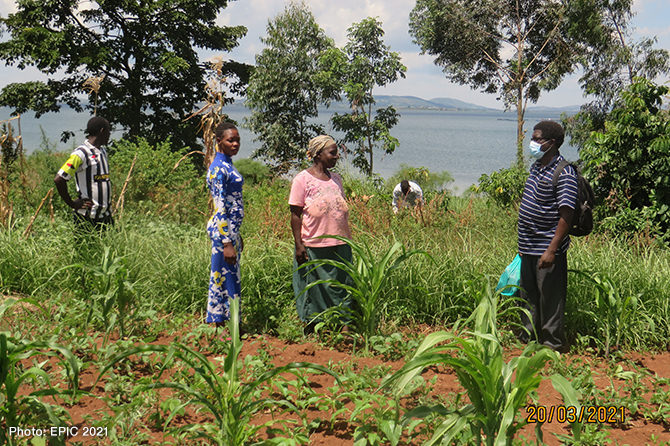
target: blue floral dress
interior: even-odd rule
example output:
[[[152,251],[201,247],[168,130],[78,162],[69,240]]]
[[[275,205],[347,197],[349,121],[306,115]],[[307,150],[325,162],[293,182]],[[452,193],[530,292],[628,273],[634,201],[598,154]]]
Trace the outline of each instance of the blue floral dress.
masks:
[[[242,194],[243,179],[232,163],[231,157],[218,151],[209,168],[206,181],[214,202],[214,213],[207,225],[207,230],[212,242],[211,270],[209,286],[206,323],[214,323],[227,321],[230,317],[229,298],[239,298],[241,288],[239,264],[241,248],[240,228],[244,214]],[[237,254],[237,262],[232,266],[225,261],[223,252],[225,243],[232,242]]]

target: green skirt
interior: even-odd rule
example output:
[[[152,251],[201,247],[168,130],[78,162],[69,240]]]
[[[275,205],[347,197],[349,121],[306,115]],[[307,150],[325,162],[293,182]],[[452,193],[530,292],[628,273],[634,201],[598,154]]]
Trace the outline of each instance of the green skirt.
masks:
[[[293,287],[296,298],[297,311],[301,320],[307,323],[314,322],[315,316],[332,307],[340,305],[346,308],[350,308],[349,294],[347,290],[327,284],[320,284],[303,291],[310,283],[320,280],[336,280],[344,284],[351,285],[351,279],[345,271],[330,265],[322,265],[315,269],[311,266],[298,269],[298,265],[294,257]],[[345,244],[328,247],[306,247],[309,260],[326,259],[352,261],[352,255],[351,247]]]

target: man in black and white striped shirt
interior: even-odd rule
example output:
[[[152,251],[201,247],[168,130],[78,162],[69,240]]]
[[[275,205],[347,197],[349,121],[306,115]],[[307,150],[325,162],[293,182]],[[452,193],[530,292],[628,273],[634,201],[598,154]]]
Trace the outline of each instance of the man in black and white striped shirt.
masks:
[[[109,224],[113,224],[110,205],[112,191],[107,153],[103,147],[108,143],[110,135],[110,124],[106,119],[99,117],[93,117],[88,121],[86,131],[87,137],[83,144],[76,148],[58,172],[54,180],[58,192],[67,205],[74,209],[75,222],[79,227],[84,226],[99,228]],[[67,182],[73,175],[75,178],[78,197],[73,200],[68,191]]]

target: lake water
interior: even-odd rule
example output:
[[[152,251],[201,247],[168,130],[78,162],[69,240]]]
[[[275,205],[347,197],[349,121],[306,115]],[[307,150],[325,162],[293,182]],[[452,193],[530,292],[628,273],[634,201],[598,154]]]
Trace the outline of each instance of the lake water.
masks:
[[[455,180],[450,189],[460,193],[477,181],[481,174],[488,174],[499,169],[508,167],[514,162],[516,154],[516,127],[515,112],[475,111],[450,111],[399,109],[401,116],[398,124],[390,133],[400,141],[393,155],[376,155],[374,162],[374,171],[386,178],[394,174],[401,164],[417,167],[425,167],[434,172],[448,171]],[[43,145],[43,136],[58,150],[69,151],[83,139],[83,130],[89,115],[64,108],[59,114],[45,114],[37,120],[32,112],[21,116],[22,135],[27,154]],[[560,120],[560,112],[537,112],[531,111],[526,114],[526,148],[533,124],[544,119]],[[254,134],[244,128],[240,128],[242,144],[238,158],[249,157],[260,144],[254,141]],[[225,111],[240,124],[249,113],[244,107],[235,105]],[[560,150],[568,160],[576,160],[578,156],[577,150],[566,142]],[[333,136],[338,136],[327,123],[333,111],[323,110],[318,119]],[[76,136],[65,143],[60,143],[60,133],[65,130],[74,131]],[[0,120],[9,119],[9,109],[0,107]],[[121,136],[118,132],[111,137]],[[15,129],[17,121],[12,121]]]

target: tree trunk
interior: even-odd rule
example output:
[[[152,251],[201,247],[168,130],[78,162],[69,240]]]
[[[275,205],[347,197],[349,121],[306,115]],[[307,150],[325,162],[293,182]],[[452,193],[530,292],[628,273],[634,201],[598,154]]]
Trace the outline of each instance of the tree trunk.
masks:
[[[523,61],[524,45],[526,36],[523,33],[520,26],[520,18],[517,23],[517,59],[517,74],[516,72],[517,89],[517,167],[522,168],[525,166],[523,150],[524,134],[524,114],[523,87],[525,72],[523,69]],[[517,18],[521,17],[519,0],[516,1]]]
[[[372,103],[369,106],[367,117],[367,138],[368,142],[369,160],[369,166],[368,177],[372,176],[373,170],[373,148],[371,132],[371,119]],[[370,91],[371,96],[373,91]]]
[[[373,172],[373,152],[372,145],[370,140],[368,140],[369,161],[369,167],[368,176],[371,176]]]
[[[518,95],[517,100],[517,167],[523,168],[525,164],[523,147],[524,139],[524,117],[523,94],[523,88],[519,83],[517,94]]]

